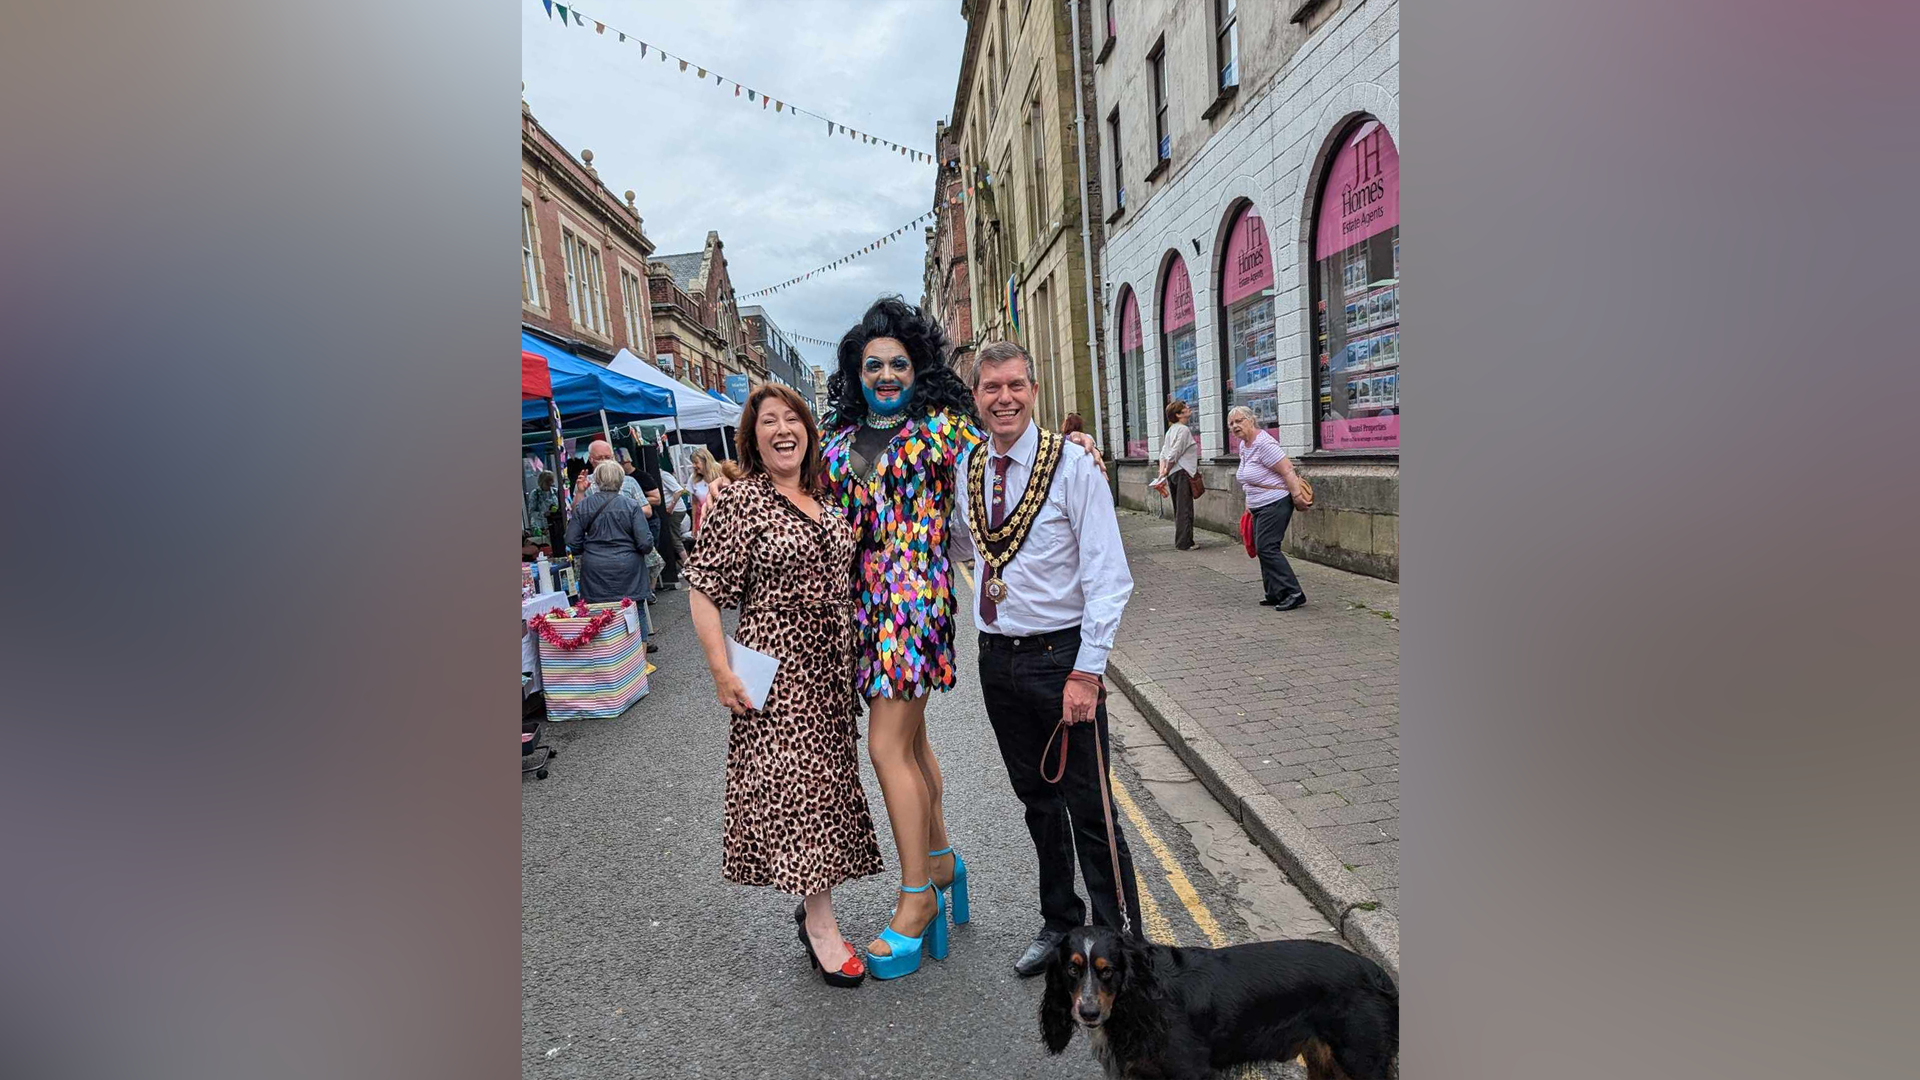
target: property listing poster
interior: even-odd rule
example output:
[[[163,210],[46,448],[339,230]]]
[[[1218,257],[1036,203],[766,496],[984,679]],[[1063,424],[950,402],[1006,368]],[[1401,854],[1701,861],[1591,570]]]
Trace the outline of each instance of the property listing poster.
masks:
[[[1143,340],[1137,299],[1130,289],[1122,302],[1120,325],[1124,440],[1125,445],[1124,456],[1132,458],[1145,457],[1147,453],[1149,424],[1160,417],[1149,418],[1145,381]]]
[[[1249,406],[1261,428],[1277,432],[1279,418],[1277,364],[1271,251],[1260,215],[1251,207],[1244,209],[1229,233],[1222,274],[1227,373],[1231,406]],[[1240,439],[1228,432],[1228,453],[1239,453]]]
[[[1163,357],[1169,402],[1177,399],[1187,403],[1197,419],[1199,414],[1197,348],[1193,299],[1184,261],[1176,256],[1169,268],[1162,299]]]
[[[1399,293],[1398,155],[1390,137],[1377,120],[1361,123],[1337,155],[1322,196],[1317,223],[1315,251],[1319,293],[1315,311],[1316,373],[1321,448],[1327,449],[1398,449],[1400,405],[1398,381],[1400,360]]]

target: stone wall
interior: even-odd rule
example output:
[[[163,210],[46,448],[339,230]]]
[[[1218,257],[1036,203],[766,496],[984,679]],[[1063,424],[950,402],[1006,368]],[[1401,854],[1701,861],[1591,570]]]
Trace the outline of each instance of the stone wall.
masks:
[[[1398,582],[1398,466],[1380,462],[1332,462],[1308,464],[1295,463],[1301,475],[1313,485],[1315,498],[1312,509],[1292,515],[1284,547],[1292,556],[1383,579]],[[1196,526],[1222,533],[1238,541],[1240,516],[1245,509],[1244,493],[1235,479],[1233,464],[1203,462],[1200,467],[1208,490],[1195,505]],[[1118,504],[1134,509],[1171,514],[1170,506],[1146,486],[1157,473],[1157,464],[1114,463]]]

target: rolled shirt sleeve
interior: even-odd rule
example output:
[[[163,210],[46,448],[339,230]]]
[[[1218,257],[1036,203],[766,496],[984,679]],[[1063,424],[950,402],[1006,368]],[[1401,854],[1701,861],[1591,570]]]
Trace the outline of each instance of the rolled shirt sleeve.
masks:
[[[1109,489],[1089,455],[1069,454],[1064,493],[1077,539],[1084,608],[1081,626],[1081,641],[1074,668],[1102,676],[1133,584]]]

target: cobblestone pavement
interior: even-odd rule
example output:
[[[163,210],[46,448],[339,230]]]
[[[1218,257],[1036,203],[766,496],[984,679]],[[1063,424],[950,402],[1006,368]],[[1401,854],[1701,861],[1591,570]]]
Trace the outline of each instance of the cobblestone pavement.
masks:
[[[1135,584],[1112,660],[1134,683],[1155,683],[1237,759],[1239,763],[1340,858],[1397,918],[1398,798],[1398,585],[1291,558],[1309,602],[1288,613],[1262,607],[1258,565],[1235,538],[1196,529],[1196,548],[1182,553],[1172,547],[1172,522],[1123,508],[1119,516]]]

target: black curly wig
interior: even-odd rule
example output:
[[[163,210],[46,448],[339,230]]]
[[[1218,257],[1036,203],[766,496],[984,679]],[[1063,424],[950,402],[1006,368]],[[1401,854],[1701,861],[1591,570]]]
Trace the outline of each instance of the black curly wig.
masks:
[[[837,349],[837,369],[828,379],[829,429],[863,422],[869,411],[862,389],[860,371],[865,347],[876,338],[889,337],[903,342],[913,366],[914,378],[905,412],[916,419],[944,409],[978,422],[971,391],[948,364],[952,344],[937,321],[897,295],[880,297],[843,337]]]

